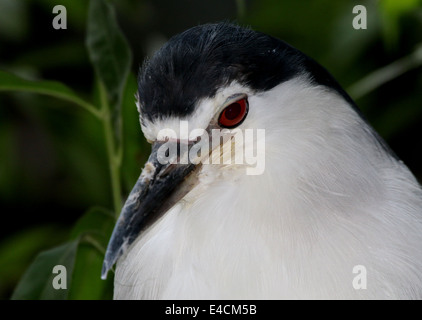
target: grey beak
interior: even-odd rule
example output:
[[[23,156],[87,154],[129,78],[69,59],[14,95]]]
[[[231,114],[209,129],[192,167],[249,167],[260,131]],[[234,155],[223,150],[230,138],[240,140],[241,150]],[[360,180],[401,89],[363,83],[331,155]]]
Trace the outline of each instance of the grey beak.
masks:
[[[178,201],[188,193],[196,183],[197,179],[194,171],[199,168],[200,164],[196,165],[192,163],[183,164],[175,163],[161,164],[159,148],[164,144],[157,142],[153,145],[151,154],[141,174],[129,196],[122,210],[114,229],[106,251],[105,257],[102,270],[101,278],[106,279],[108,271],[111,269],[118,259],[140,234],[144,230],[166,212]],[[178,151],[180,146],[180,142],[173,142],[178,144]],[[189,145],[187,152],[189,152],[191,145]]]

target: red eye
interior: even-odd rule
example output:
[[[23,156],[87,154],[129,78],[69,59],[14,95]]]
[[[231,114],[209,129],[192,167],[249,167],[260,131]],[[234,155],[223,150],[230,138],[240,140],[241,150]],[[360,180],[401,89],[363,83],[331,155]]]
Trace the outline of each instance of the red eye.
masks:
[[[224,109],[221,113],[218,121],[220,126],[227,128],[232,128],[237,126],[241,124],[245,118],[248,112],[248,103],[246,97],[240,100],[231,104]]]

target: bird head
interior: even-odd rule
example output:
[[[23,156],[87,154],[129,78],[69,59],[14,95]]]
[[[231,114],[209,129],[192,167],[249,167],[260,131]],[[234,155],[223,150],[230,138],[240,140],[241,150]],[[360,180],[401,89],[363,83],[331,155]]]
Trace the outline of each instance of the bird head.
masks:
[[[353,102],[336,81],[324,68],[303,53],[282,41],[267,35],[229,23],[220,23],[197,26],[173,37],[142,66],[138,79],[137,103],[142,131],[152,146],[151,154],[137,182],[125,203],[110,240],[103,266],[102,277],[106,277],[108,271],[139,235],[178,202],[206,193],[206,188],[217,180],[234,181],[259,175],[269,183],[282,177],[288,182],[291,175],[300,175],[306,166],[320,165],[334,157],[336,149],[341,148],[347,134],[361,130],[363,121],[359,116]],[[234,155],[236,150],[241,153],[240,161],[226,161],[228,155]],[[345,162],[354,157],[352,146],[349,152],[342,153]],[[322,148],[328,149],[327,155],[316,159],[316,155],[323,154]],[[217,140],[213,139],[216,134],[220,135]],[[357,144],[363,143],[357,139]]]

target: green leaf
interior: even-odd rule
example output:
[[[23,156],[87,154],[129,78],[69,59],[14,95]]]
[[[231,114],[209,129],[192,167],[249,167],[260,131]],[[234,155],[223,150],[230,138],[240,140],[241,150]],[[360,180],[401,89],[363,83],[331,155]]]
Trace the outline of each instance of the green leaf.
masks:
[[[98,84],[101,108],[104,113],[105,122],[103,122],[109,166],[109,170],[112,187],[113,202],[115,210],[116,216],[121,208],[121,191],[120,170],[123,139],[122,138],[122,128],[121,103],[124,89],[131,66],[131,52],[126,40],[121,32],[116,20],[114,11],[111,5],[103,0],[91,0],[88,11],[87,31],[86,42],[90,59],[94,67]]]
[[[113,276],[108,277],[106,280],[102,280],[100,276],[104,257],[104,254],[99,252],[96,247],[95,247],[89,242],[82,241],[79,245],[75,262],[68,299],[77,300],[93,300],[112,299],[113,291]]]
[[[56,225],[45,225],[26,228],[6,238],[0,242],[0,297],[5,298],[9,298],[11,291],[22,276],[29,265],[37,254],[46,248],[52,247],[62,240],[66,238],[66,231]]]
[[[27,80],[1,70],[0,71],[0,91],[18,91],[42,94],[48,95],[75,103],[89,112],[98,118],[101,118],[101,112],[93,106],[76,95],[70,88],[63,84],[55,81],[35,81]]]
[[[98,249],[104,253],[116,221],[113,213],[109,210],[104,208],[98,207],[94,207],[87,211],[76,223],[71,232],[70,239],[76,239],[88,235],[95,238],[96,241],[98,241]]]
[[[73,272],[70,288],[69,299],[112,299],[113,277],[104,281],[100,278],[102,266],[106,248],[116,221],[112,212],[103,208],[96,207],[89,210],[75,225],[71,233],[71,238],[80,239],[75,265]]]
[[[109,277],[106,281],[101,280],[101,269],[106,247],[113,229],[115,222],[113,213],[106,209],[97,207],[89,210],[75,225],[71,233],[71,241],[63,245],[47,251],[40,253],[29,267],[21,279],[12,296],[12,299],[52,299],[56,300],[61,299],[112,299],[113,277]],[[53,280],[57,275],[52,272],[55,265],[62,265],[66,267],[67,285],[67,289],[54,289],[53,284]]]
[[[53,278],[59,275],[53,273],[53,268],[57,265],[65,266],[67,278],[67,286],[70,283],[79,241],[75,240],[41,253],[40,253],[24,274],[16,288],[12,296],[12,299],[17,300],[33,300],[37,299],[46,300],[60,300],[67,299],[68,295],[68,286],[67,289],[55,289],[53,286]]]
[[[113,7],[104,0],[91,0],[88,12],[87,32],[86,43],[90,59],[94,67],[96,73],[106,90],[109,103],[114,109],[113,117],[117,117],[120,113],[120,106],[125,83],[131,67],[131,62],[132,58],[129,46],[117,23]]]

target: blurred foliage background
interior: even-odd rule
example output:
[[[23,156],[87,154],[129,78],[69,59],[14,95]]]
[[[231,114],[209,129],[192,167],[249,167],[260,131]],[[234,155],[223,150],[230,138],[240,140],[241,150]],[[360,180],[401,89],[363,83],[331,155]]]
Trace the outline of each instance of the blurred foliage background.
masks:
[[[198,24],[225,20],[234,21],[285,40],[325,66],[351,95],[375,128],[422,182],[422,155],[421,151],[422,123],[422,0],[341,1],[315,0],[122,0],[110,2],[115,10],[118,23],[129,44],[133,57],[122,100],[122,133],[125,140],[118,178],[120,197],[124,200],[140,173],[149,150],[141,133],[133,96],[136,90],[135,77],[142,62],[173,35]],[[18,91],[0,91],[0,209],[2,216],[2,232],[0,236],[0,299],[9,299],[28,267],[39,253],[55,247],[66,256],[76,248],[71,241],[93,226],[104,231],[103,240],[107,243],[119,204],[115,203],[109,168],[110,160],[101,123],[90,114],[70,103],[50,96]],[[81,97],[96,104],[102,97],[86,45],[86,36],[89,0],[0,0],[0,69],[30,80],[56,80],[68,86]],[[64,297],[44,295],[43,298],[99,299],[110,298],[112,277],[106,283],[99,280],[103,246],[94,255],[86,247],[95,247],[97,242],[87,235],[78,247],[73,276],[76,282],[72,292]],[[52,27],[53,7],[59,4],[67,7],[67,29],[56,30]],[[352,26],[354,5],[364,5],[367,10],[367,30],[355,30]],[[32,269],[31,277],[43,277],[43,271]],[[65,247],[59,247],[64,243],[72,244]],[[30,297],[23,294],[14,297]]]

